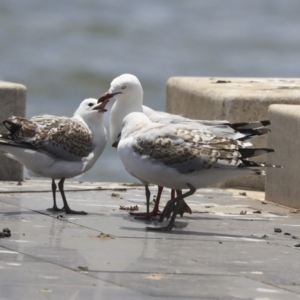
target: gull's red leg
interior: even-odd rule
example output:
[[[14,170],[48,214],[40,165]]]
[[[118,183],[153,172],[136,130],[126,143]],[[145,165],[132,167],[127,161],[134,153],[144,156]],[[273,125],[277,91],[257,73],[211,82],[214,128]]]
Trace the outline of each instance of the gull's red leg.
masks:
[[[173,188],[171,191],[171,200],[175,198],[175,191]]]
[[[159,208],[159,204],[161,196],[163,189],[163,187],[159,186],[158,185],[158,190],[156,199],[154,208],[153,209],[149,214],[150,217],[156,216],[160,213]],[[136,216],[140,216],[142,217],[147,216],[147,213],[145,212],[139,212],[141,213],[135,212],[130,212],[130,215]]]

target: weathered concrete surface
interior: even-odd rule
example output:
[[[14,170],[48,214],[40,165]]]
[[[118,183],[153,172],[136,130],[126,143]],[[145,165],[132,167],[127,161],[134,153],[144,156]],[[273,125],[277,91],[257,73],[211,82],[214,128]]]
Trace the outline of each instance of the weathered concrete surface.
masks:
[[[26,94],[27,90],[25,86],[20,84],[0,81],[0,104],[1,108],[0,113],[0,132],[5,132],[7,131],[2,122],[4,120],[13,115],[21,116],[25,116],[26,106]],[[0,180],[13,180],[18,181],[23,180],[23,166],[17,162],[4,156],[0,150]]]
[[[10,238],[0,238],[0,296],[6,299],[172,299],[299,299],[300,292],[299,269],[299,247],[294,246],[300,243],[298,230],[300,214],[291,213],[288,209],[260,200],[254,200],[242,195],[218,189],[201,189],[186,200],[193,210],[193,214],[178,219],[173,233],[152,232],[145,230],[145,226],[155,225],[157,221],[139,221],[128,215],[127,211],[118,209],[120,205],[129,206],[138,205],[141,211],[145,209],[145,197],[143,188],[116,184],[66,182],[66,194],[71,208],[88,211],[88,216],[52,214],[45,209],[52,204],[51,181],[25,181],[22,186],[6,182],[0,183],[0,231],[5,227],[9,227],[12,234]],[[163,193],[163,204],[167,202],[170,190]],[[273,228],[280,228],[283,232],[275,233]],[[156,191],[156,187],[151,187],[152,195]],[[62,201],[58,195],[58,205]]]
[[[267,113],[269,105],[282,103],[287,104],[300,104],[300,79],[234,78],[176,77],[168,79],[167,86],[167,98],[166,111],[175,114],[180,114],[193,119],[208,119],[227,120],[231,122],[235,122],[259,120],[268,119]],[[240,186],[255,189],[264,190],[265,177],[252,176],[228,181],[217,186],[229,187]],[[253,140],[254,147],[265,147],[267,137],[263,136]],[[266,157],[263,156],[255,161],[266,161]]]
[[[268,158],[268,162],[281,165],[283,168],[279,170],[271,169],[267,169],[266,192],[266,199],[291,207],[300,209],[300,106],[292,105],[271,105],[269,111],[269,117],[272,123],[272,131],[269,135],[268,140],[268,147],[275,148],[277,152]]]

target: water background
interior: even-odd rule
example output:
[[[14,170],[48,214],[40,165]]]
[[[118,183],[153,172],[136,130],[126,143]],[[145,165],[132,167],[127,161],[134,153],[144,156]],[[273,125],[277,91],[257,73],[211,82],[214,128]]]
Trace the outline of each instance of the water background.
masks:
[[[294,0],[116,0],[64,0],[43,1],[39,0],[2,0],[0,4],[0,79],[24,84],[28,87],[27,106],[27,117],[42,113],[71,116],[83,98],[98,97],[107,90],[112,79],[124,73],[132,73],[139,77],[144,89],[144,104],[158,110],[165,110],[165,83],[170,76],[222,76],[245,77],[300,77],[300,0]],[[104,153],[94,168],[82,176],[82,180],[97,181],[136,181],[124,169],[114,149],[110,148],[109,142]],[[109,112],[105,114],[105,123],[108,129]]]

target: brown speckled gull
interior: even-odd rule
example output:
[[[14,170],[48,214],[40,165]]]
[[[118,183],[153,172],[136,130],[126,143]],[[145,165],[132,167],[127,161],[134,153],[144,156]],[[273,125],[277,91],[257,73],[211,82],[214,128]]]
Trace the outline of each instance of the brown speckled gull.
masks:
[[[81,174],[89,170],[100,156],[106,144],[106,130],[103,124],[103,115],[107,102],[98,104],[96,99],[85,99],[80,105],[72,118],[66,117],[60,117],[44,114],[32,117],[30,120],[22,117],[13,116],[3,122],[9,132],[0,134],[0,150],[4,151],[7,156],[20,162],[29,170],[30,174],[37,176],[48,177],[52,178],[52,186],[54,206],[50,210],[55,211],[63,210],[67,213],[80,214],[87,214],[82,211],[78,212],[70,209],[66,200],[63,189],[64,180]],[[60,179],[59,188],[63,199],[64,205],[63,209],[59,209],[56,204],[56,188],[55,179]]]
[[[150,195],[148,183],[177,190],[177,197],[169,201],[161,217],[160,222],[170,211],[169,207],[175,204],[176,206],[168,226],[154,229],[163,230],[171,230],[175,219],[184,198],[192,194],[199,188],[209,186],[222,181],[248,175],[261,175],[265,173],[260,167],[278,167],[274,165],[269,165],[252,162],[249,158],[274,151],[273,149],[263,148],[246,148],[246,142],[223,136],[218,136],[206,130],[202,130],[190,124],[167,124],[153,123],[144,113],[136,112],[128,115],[124,118],[120,141],[118,145],[118,153],[127,171],[144,183],[148,202]],[[190,189],[183,195],[182,189]]]

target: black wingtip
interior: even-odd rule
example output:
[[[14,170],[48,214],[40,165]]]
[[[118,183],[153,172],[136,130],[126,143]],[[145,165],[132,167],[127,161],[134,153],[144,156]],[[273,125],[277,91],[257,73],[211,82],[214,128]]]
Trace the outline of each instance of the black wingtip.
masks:
[[[260,121],[263,126],[266,126],[271,125],[271,121],[269,120],[262,120],[264,121]]]

